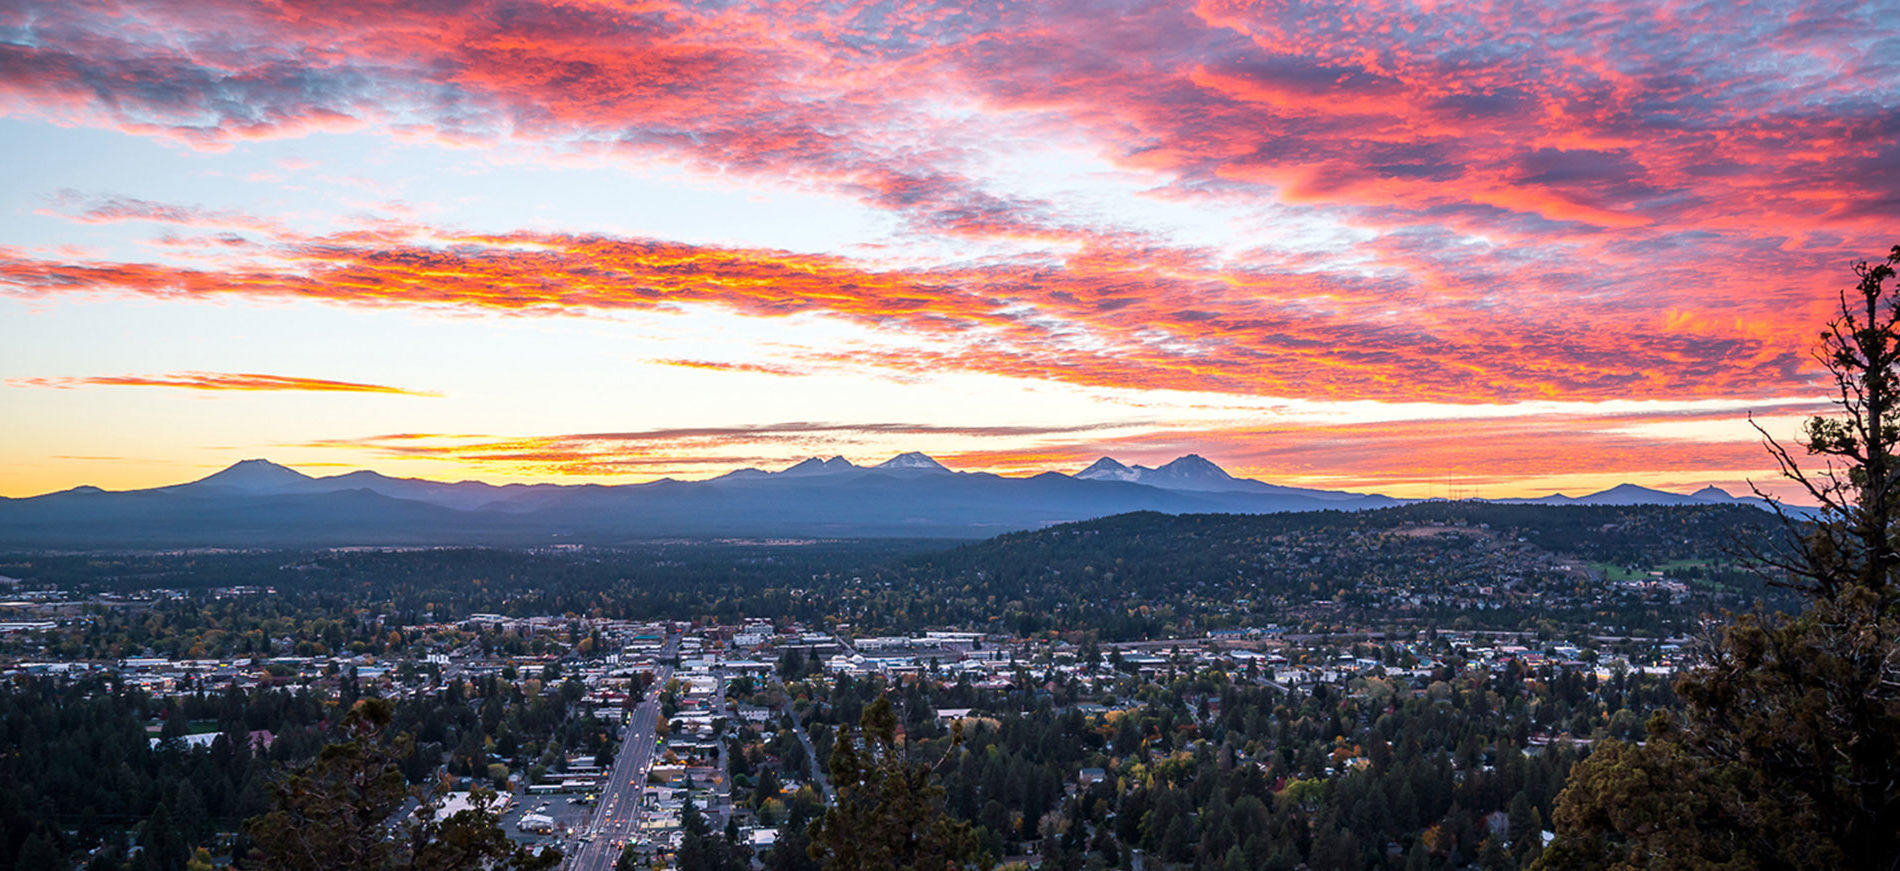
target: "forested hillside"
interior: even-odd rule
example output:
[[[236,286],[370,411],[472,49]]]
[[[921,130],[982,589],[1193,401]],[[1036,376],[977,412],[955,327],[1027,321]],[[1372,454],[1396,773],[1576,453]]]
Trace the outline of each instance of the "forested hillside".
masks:
[[[1758,600],[1785,601],[1746,568],[1740,542],[1770,542],[1787,533],[1772,514],[1746,506],[1536,506],[1459,502],[1422,504],[1362,512],[1315,512],[1259,516],[1138,513],[1020,533],[913,559],[894,570],[906,583],[887,593],[868,589],[858,606],[867,619],[904,625],[997,618],[1018,631],[1079,625],[1100,629],[1106,639],[1133,639],[1259,622],[1336,624],[1403,623],[1427,620],[1486,628],[1519,628],[1545,621],[1647,631],[1679,631],[1710,610],[1748,608]],[[943,598],[905,596],[913,584],[942,590]],[[1667,583],[1646,589],[1631,582],[1653,572]]]

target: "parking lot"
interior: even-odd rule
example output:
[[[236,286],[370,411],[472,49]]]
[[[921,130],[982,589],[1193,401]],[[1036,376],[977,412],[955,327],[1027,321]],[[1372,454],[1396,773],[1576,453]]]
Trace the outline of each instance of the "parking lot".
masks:
[[[565,855],[573,855],[578,844],[576,837],[583,831],[594,807],[575,804],[570,801],[583,796],[565,794],[533,795],[517,792],[514,803],[503,816],[503,827],[508,837],[525,845],[553,844],[561,849]],[[527,831],[520,828],[521,819],[528,814],[538,814],[552,818],[554,822],[553,831],[548,833]]]

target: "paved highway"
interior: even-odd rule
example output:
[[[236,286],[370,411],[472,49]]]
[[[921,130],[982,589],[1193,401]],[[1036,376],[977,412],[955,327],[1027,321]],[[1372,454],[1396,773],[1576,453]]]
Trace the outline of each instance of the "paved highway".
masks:
[[[659,714],[658,699],[672,669],[660,665],[648,699],[635,708],[623,733],[620,749],[611,771],[598,796],[594,814],[585,830],[584,839],[563,866],[578,871],[611,871],[625,844],[638,836],[646,777],[653,761]],[[676,641],[668,641],[666,656],[676,655]]]

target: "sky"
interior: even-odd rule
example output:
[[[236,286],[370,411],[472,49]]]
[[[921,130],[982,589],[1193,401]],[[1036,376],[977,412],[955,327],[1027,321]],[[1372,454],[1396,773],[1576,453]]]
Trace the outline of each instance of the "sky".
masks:
[[[909,3],[436,0],[7,0],[0,8],[0,496],[176,484],[256,456],[320,475],[358,468],[442,480],[632,483],[840,454],[862,464],[917,450],[967,472],[1075,471],[1102,455],[1153,465],[1193,451],[1244,477],[1415,497],[1577,494],[1627,482],[1670,489],[1776,487],[1756,425],[1783,439],[1829,403],[1829,384],[1810,353],[1856,263],[1900,242],[1900,2]]]

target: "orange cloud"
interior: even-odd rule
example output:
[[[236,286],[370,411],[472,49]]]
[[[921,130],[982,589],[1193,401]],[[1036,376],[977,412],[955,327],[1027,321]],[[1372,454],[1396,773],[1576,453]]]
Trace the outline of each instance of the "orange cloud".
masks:
[[[196,269],[162,264],[50,260],[0,248],[0,285],[20,294],[129,293],[169,299],[296,296],[349,305],[438,305],[527,313],[673,309],[707,305],[758,317],[824,312],[920,339],[907,347],[840,354],[836,362],[913,372],[964,370],[1099,386],[1201,390],[1313,398],[1485,402],[1530,399],[1682,398],[1799,393],[1814,388],[1806,344],[1825,297],[1791,278],[1786,293],[1761,293],[1750,274],[1691,277],[1658,269],[1656,279],[1690,288],[1660,312],[1608,293],[1595,305],[1546,296],[1545,283],[1590,281],[1587,268],[1562,276],[1500,262],[1489,268],[1442,261],[1429,246],[1384,245],[1385,257],[1412,264],[1411,273],[1392,277],[1331,275],[1220,261],[1192,248],[1084,248],[1060,259],[909,268],[879,267],[838,256],[563,233],[465,234],[395,223],[314,237],[280,232],[234,248],[212,239],[200,255],[221,267]],[[1486,285],[1519,284],[1507,302]],[[1722,318],[1700,315],[1719,302]]]
[[[375,384],[252,373],[225,373],[189,371],[154,375],[25,377],[7,379],[6,385],[16,387],[66,389],[94,386],[165,387],[205,391],[292,391],[374,393],[435,397],[442,394]]]

